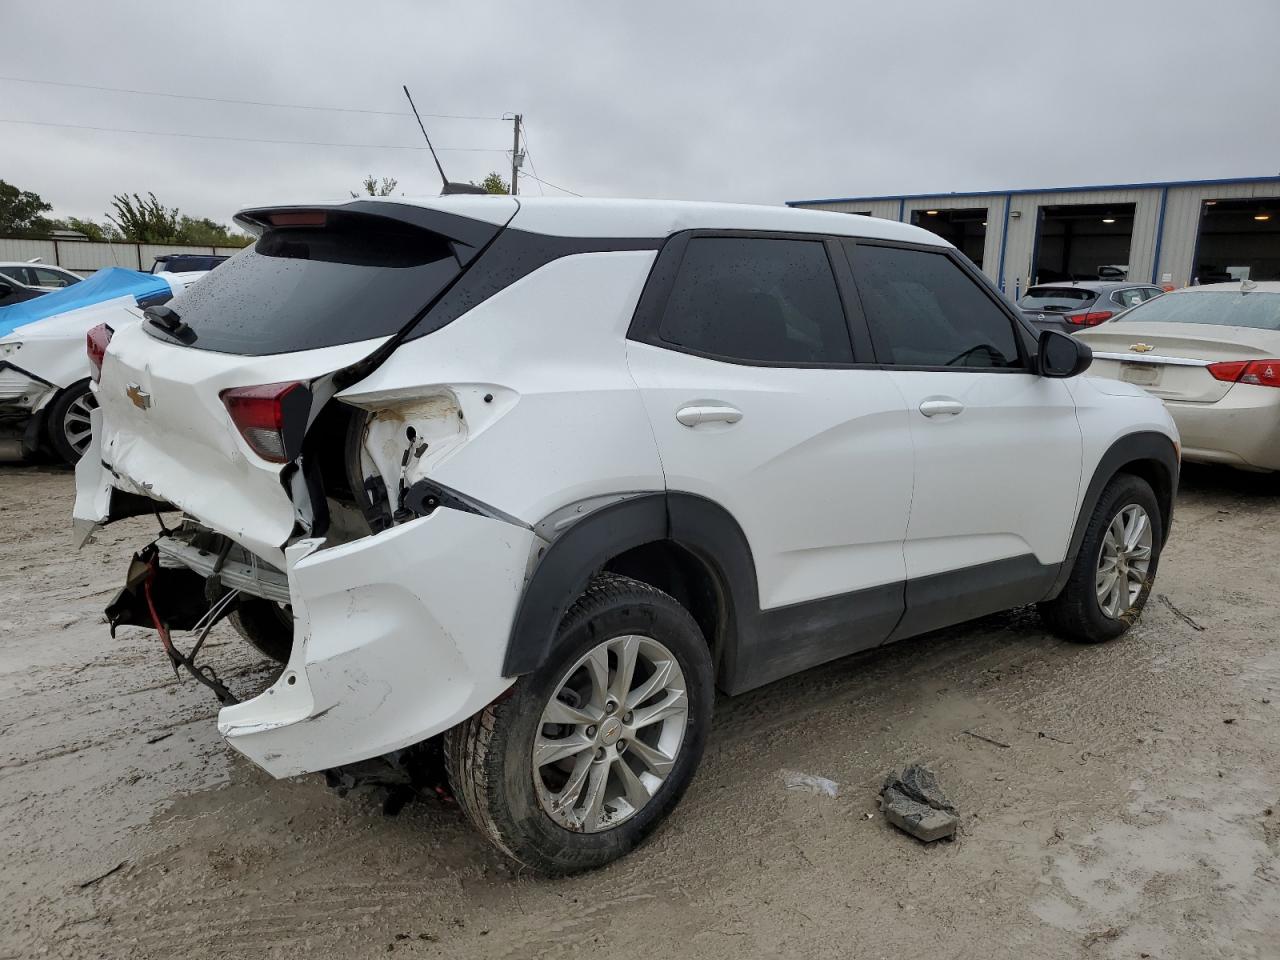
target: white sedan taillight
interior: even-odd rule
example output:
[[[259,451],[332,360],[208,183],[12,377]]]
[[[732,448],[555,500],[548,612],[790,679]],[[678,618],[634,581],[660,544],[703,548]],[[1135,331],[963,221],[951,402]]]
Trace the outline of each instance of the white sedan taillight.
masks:
[[[112,329],[106,324],[102,323],[89,330],[86,335],[87,352],[91,370],[91,378],[95,383],[100,381],[104,356],[113,333]]]

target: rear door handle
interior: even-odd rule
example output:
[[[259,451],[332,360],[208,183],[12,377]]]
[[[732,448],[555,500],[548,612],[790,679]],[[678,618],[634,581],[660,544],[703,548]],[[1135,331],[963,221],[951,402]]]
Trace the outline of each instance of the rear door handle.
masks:
[[[709,401],[698,403],[691,403],[680,408],[676,413],[676,419],[682,424],[691,428],[702,423],[714,422],[735,423],[742,419],[743,413],[731,405]]]
[[[957,415],[963,412],[965,408],[963,402],[950,398],[931,398],[920,402],[919,411],[926,417],[933,417],[941,415]]]

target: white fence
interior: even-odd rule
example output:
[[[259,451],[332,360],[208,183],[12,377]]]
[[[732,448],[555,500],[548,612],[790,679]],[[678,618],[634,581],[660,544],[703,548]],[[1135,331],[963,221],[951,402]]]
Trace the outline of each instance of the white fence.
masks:
[[[230,255],[242,248],[188,245],[150,244],[142,243],[0,237],[0,261],[29,261],[37,257],[47,264],[58,265],[76,272],[87,274],[104,267],[119,266],[148,272],[156,256],[179,253]]]

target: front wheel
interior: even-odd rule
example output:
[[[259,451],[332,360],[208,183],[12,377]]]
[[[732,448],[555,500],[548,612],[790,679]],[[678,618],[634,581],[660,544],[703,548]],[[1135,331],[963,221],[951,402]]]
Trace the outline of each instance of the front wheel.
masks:
[[[714,697],[711,661],[706,640],[688,612],[666,593],[630,578],[607,574],[597,577],[563,618],[548,663],[518,681],[511,694],[445,733],[445,758],[453,791],[471,820],[492,842],[517,861],[546,873],[564,874],[597,868],[628,853],[648,836],[677,803],[691,781],[705,744]]]
[[[1038,606],[1042,617],[1054,632],[1074,642],[1097,643],[1114,639],[1128,630],[1141,614],[1152,588],[1158,564],[1164,528],[1159,506],[1148,482],[1136,476],[1121,473],[1108,484],[1095,507],[1069,579],[1059,596]]]

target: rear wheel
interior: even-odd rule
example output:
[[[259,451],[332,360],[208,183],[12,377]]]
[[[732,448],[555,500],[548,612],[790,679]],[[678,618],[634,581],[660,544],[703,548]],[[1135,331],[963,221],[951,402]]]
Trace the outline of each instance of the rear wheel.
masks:
[[[1158,564],[1164,524],[1152,488],[1139,477],[1122,473],[1109,483],[1095,507],[1068,582],[1059,596],[1038,606],[1044,621],[1056,633],[1075,642],[1096,643],[1113,639],[1126,632],[1138,618],[1150,594]]]
[[[60,393],[50,404],[46,422],[46,431],[49,444],[59,459],[71,466],[77,463],[91,441],[91,425],[90,414],[98,405],[87,380],[72,385]]]
[[[293,637],[293,617],[289,607],[264,598],[242,596],[235,609],[227,617],[240,636],[265,656],[282,664],[287,663],[290,655]]]
[[[549,873],[570,873],[597,868],[628,853],[648,836],[677,803],[690,782],[704,748],[714,697],[710,656],[705,639],[689,613],[670,596],[646,584],[616,574],[598,576],[563,619],[548,663],[518,682],[511,693],[445,734],[445,754],[451,785],[468,816],[492,842],[519,862]]]

